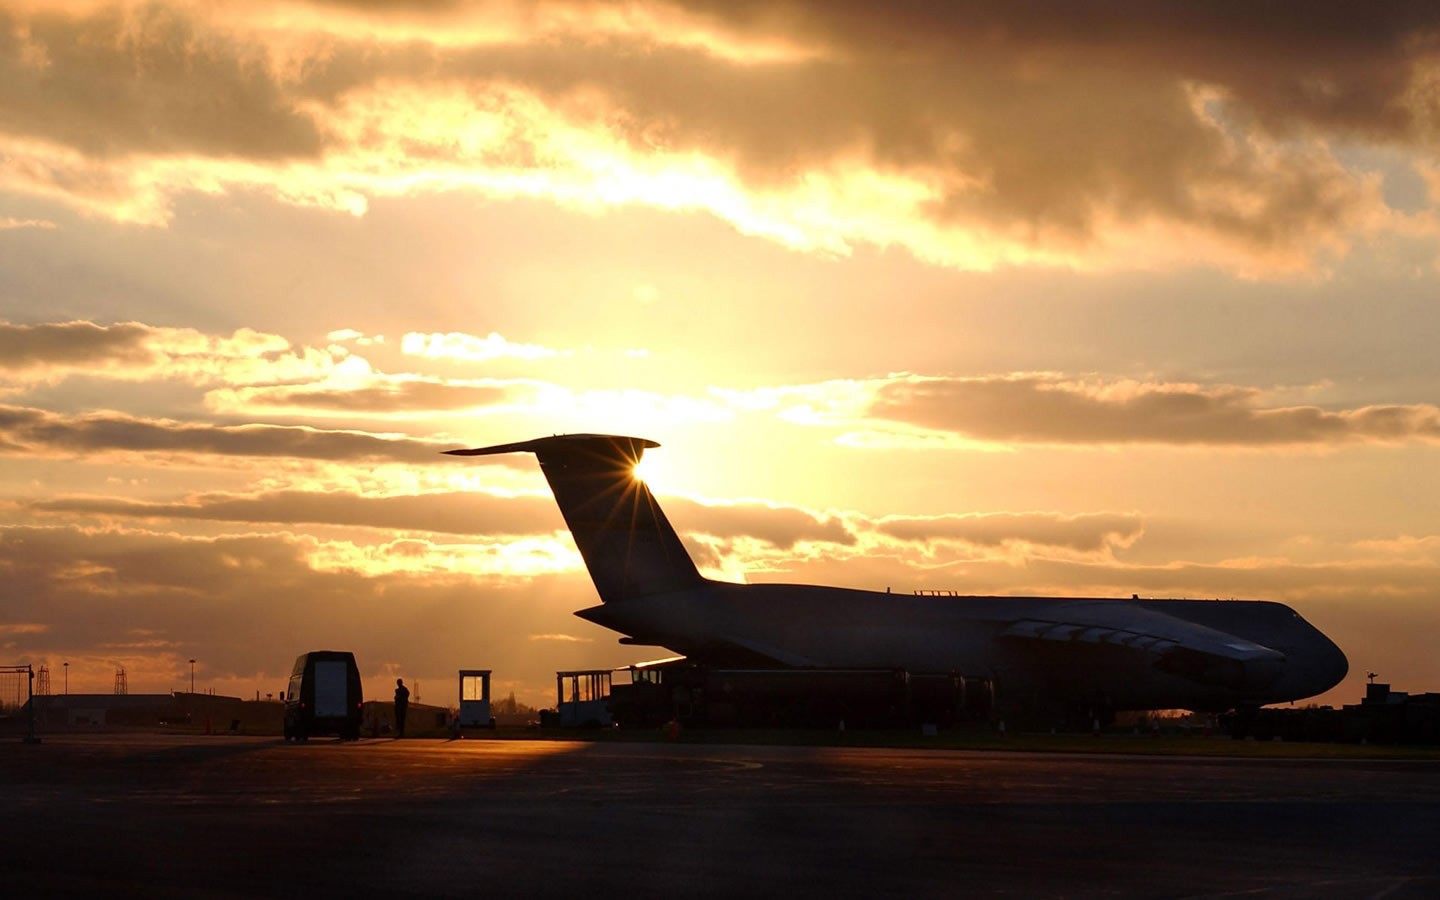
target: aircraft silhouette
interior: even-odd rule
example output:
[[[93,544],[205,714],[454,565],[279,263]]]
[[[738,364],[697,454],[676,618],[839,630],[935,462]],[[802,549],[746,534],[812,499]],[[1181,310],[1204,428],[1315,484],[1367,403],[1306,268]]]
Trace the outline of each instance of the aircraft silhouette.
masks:
[[[1348,672],[1347,658],[1331,640],[1283,603],[1257,601],[965,596],[931,593],[913,595],[802,584],[733,584],[703,578],[646,484],[633,471],[645,451],[659,446],[655,441],[618,435],[572,434],[447,453],[460,456],[534,452],[603,603],[575,614],[623,635],[620,643],[663,646],[703,665],[814,669],[894,669],[916,674],[948,673],[989,679],[1009,702],[1111,710],[1183,709],[1218,711],[1302,699],[1333,688]]]

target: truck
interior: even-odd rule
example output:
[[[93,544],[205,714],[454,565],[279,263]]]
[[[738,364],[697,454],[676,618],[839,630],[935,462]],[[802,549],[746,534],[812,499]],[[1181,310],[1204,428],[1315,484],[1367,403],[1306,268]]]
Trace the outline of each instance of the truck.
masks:
[[[346,651],[323,650],[303,653],[296,659],[284,697],[285,706],[283,730],[285,740],[303,742],[313,735],[337,734],[342,740],[355,740],[359,738],[363,699],[361,680],[353,653]]]

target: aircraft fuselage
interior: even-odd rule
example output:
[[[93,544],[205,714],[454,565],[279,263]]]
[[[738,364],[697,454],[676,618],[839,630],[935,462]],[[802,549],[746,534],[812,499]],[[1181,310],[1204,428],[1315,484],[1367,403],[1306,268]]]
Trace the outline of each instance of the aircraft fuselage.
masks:
[[[913,673],[953,673],[991,678],[1006,698],[1045,697],[1072,703],[1103,703],[1115,709],[1191,708],[1216,710],[1300,699],[1325,691],[1344,677],[1348,667],[1343,653],[1326,637],[1287,606],[1274,602],[906,595],[821,586],[774,584],[741,585],[711,582],[697,589],[625,599],[580,611],[579,616],[630,636],[634,643],[653,644],[715,665],[767,664],[819,668],[902,668]],[[1235,637],[1256,647],[1242,660],[1190,656],[1209,641],[1236,645]]]

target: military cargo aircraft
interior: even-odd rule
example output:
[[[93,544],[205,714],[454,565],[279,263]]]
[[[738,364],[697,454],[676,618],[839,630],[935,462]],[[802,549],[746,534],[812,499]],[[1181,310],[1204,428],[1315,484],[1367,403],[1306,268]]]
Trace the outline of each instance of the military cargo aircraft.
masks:
[[[1169,709],[1223,711],[1307,698],[1332,688],[1347,674],[1347,658],[1331,640],[1286,605],[1264,601],[972,596],[934,592],[913,595],[802,584],[734,584],[703,578],[635,466],[655,441],[617,435],[572,434],[448,453],[460,456],[534,452],[603,602],[575,614],[623,635],[622,643],[665,647],[703,665],[793,670],[900,670],[918,675],[949,673],[986,679],[1011,703],[1111,711]]]

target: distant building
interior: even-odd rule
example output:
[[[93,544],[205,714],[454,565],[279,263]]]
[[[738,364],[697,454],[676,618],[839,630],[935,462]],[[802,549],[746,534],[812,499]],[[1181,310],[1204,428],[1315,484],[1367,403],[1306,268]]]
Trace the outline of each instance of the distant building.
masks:
[[[1397,744],[1423,744],[1440,745],[1440,693],[1411,694],[1392,690],[1387,683],[1370,683],[1362,702],[1337,709],[1332,707],[1266,708],[1259,710],[1245,735],[1261,740],[1273,740]]]
[[[1343,706],[1346,731],[1345,739],[1353,741],[1363,740],[1374,743],[1440,744],[1440,693],[1412,694],[1391,690],[1389,683],[1371,683],[1367,687],[1366,695],[1360,704]]]
[[[234,697],[182,692],[168,694],[82,694],[38,695],[31,698],[37,729],[131,728],[182,726],[205,728],[213,732],[279,733],[283,704],[275,701],[249,701]]]

